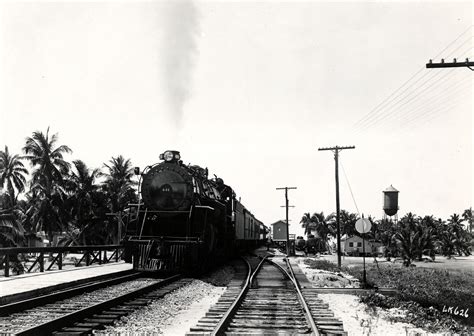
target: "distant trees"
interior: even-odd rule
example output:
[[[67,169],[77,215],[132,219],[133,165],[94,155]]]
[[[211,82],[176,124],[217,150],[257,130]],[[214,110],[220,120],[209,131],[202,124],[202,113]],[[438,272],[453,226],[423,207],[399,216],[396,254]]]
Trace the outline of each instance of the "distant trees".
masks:
[[[31,163],[33,169],[30,189],[31,197],[27,216],[30,217],[36,231],[44,230],[48,237],[50,245],[52,243],[54,232],[61,232],[65,230],[66,226],[64,221],[66,213],[63,204],[65,199],[64,180],[68,173],[71,165],[63,158],[64,154],[72,152],[70,148],[64,145],[56,146],[57,138],[57,134],[49,136],[49,127],[45,134],[36,130],[31,137],[26,138],[26,145],[22,148],[25,154],[24,158],[28,159]]]
[[[18,155],[11,155],[6,145],[5,150],[0,152],[0,246],[15,246],[22,243],[25,230],[17,216],[18,212],[17,199],[18,194],[24,191],[26,183],[26,177],[28,172],[21,161],[22,158]]]
[[[335,225],[333,221],[333,215],[325,216],[323,212],[316,212],[312,215],[309,213],[305,213],[302,218],[300,222],[305,230],[306,235],[315,233],[316,243],[316,247],[318,251],[324,251],[329,250],[328,241],[330,237],[335,235]]]
[[[10,246],[27,243],[24,239],[26,233],[35,234],[41,231],[45,232],[50,243],[53,244],[53,239],[57,234],[66,235],[62,240],[62,244],[105,244],[115,242],[117,228],[116,218],[106,214],[120,212],[131,202],[137,202],[131,161],[119,155],[104,165],[105,171],[99,168],[90,168],[81,160],[68,161],[65,156],[73,152],[67,145],[59,144],[57,134],[51,135],[49,127],[45,133],[38,131],[33,132],[31,136],[27,137],[23,148],[24,156],[10,154],[7,146],[0,153],[0,246]],[[32,167],[30,176],[22,161],[29,161]],[[19,194],[23,195],[18,199]]]
[[[136,184],[132,179],[134,175],[132,165],[130,160],[123,157],[120,155],[116,157],[112,157],[109,163],[103,165],[108,169],[104,175],[106,179],[104,183],[104,188],[107,193],[110,203],[111,211],[116,212],[124,208],[129,202],[133,202],[136,198],[134,188]]]
[[[10,204],[10,196],[7,194],[0,194],[0,246],[16,246],[21,244],[23,240],[25,231],[21,223],[15,214],[14,208]]]
[[[107,164],[104,164],[106,171],[104,175],[106,179],[103,185],[103,188],[107,196],[109,206],[112,216],[109,216],[108,225],[108,241],[112,242],[114,236],[118,236],[118,226],[122,226],[123,224],[119,218],[120,216],[119,211],[123,210],[129,203],[137,203],[137,196],[134,188],[137,183],[131,179],[134,177],[133,167],[130,160],[120,155],[116,157],[112,157]]]
[[[464,229],[463,221],[472,224],[472,210],[465,210],[462,216],[453,213],[447,221],[429,216],[420,217],[412,213],[408,213],[402,217],[395,223],[385,219],[374,221],[371,217],[372,228],[371,232],[365,234],[363,238],[374,239],[383,244],[386,258],[399,257],[403,258],[404,263],[407,267],[415,260],[422,260],[424,255],[429,256],[434,259],[437,253],[450,258],[455,255],[471,255],[471,242],[473,237],[469,230]],[[323,242],[326,247],[328,239],[335,236],[336,228],[335,213],[325,218],[322,212],[311,215],[305,212],[300,222],[305,229],[305,234],[315,233]],[[355,223],[360,217],[356,214],[341,210],[340,215],[341,236],[345,235],[349,236],[360,235],[355,229]]]
[[[101,196],[99,195],[101,192],[97,179],[102,176],[100,169],[89,169],[83,161],[79,160],[74,160],[73,166],[67,179],[67,189],[69,196],[66,202],[70,217],[70,231],[69,239],[77,244],[85,245],[94,240],[87,236],[88,234],[93,232],[91,225],[97,224],[97,218],[106,219],[99,214]]]
[[[305,213],[300,221],[300,223],[304,229],[304,234],[307,235],[312,234],[312,230],[313,231],[315,226],[312,220],[311,215],[309,212],[307,213]]]
[[[464,211],[462,215],[464,219],[467,223],[469,230],[469,231],[472,235],[473,219],[473,212],[472,208],[471,208],[464,210]]]
[[[5,150],[0,152],[0,189],[6,189],[7,191],[5,202],[7,206],[15,206],[17,199],[17,194],[23,192],[26,184],[26,177],[28,174],[28,172],[21,161],[22,158],[18,155],[12,155],[9,153],[8,146],[5,146]]]

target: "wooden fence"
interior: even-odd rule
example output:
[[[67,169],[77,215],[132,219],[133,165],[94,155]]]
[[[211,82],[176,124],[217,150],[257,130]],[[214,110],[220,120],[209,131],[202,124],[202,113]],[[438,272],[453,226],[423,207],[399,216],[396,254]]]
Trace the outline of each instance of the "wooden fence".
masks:
[[[0,248],[0,267],[4,269],[4,276],[9,277],[12,270],[17,272],[30,273],[38,270],[41,272],[52,270],[55,264],[59,270],[63,270],[64,260],[64,256],[72,253],[82,255],[79,259],[74,261],[74,266],[77,267],[83,265],[88,266],[94,264],[102,264],[112,262],[118,262],[122,257],[124,245],[95,245],[93,246],[50,247],[26,247]],[[34,261],[29,267],[24,268],[25,261]]]

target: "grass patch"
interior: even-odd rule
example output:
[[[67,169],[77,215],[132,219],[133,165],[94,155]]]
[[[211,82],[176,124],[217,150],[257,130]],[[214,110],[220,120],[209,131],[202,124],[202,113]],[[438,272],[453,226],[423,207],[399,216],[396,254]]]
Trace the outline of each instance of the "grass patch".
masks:
[[[392,308],[399,308],[408,311],[403,321],[412,323],[417,326],[433,330],[446,328],[456,332],[461,332],[470,326],[474,326],[474,275],[470,272],[449,272],[445,270],[411,267],[409,268],[383,264],[378,268],[373,264],[366,265],[367,279],[369,285],[377,287],[389,287],[398,289],[398,294],[394,297],[389,298],[378,294],[372,294],[364,296],[360,299],[371,307]],[[323,260],[308,260],[307,264],[312,268],[316,268],[331,271],[348,273],[362,281],[363,275],[363,267],[358,265],[351,267],[343,266],[339,269],[336,264]]]

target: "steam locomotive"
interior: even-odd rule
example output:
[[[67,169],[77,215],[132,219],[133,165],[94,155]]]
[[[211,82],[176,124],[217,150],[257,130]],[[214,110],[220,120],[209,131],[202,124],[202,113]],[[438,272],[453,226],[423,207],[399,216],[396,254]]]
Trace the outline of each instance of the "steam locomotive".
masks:
[[[170,272],[200,272],[226,260],[239,250],[257,245],[266,240],[267,227],[253,215],[236,197],[235,191],[218,177],[209,178],[208,169],[195,165],[183,165],[179,151],[166,151],[159,156],[163,162],[148,166],[141,174],[137,168],[135,173],[140,175],[139,196],[140,202],[130,210],[133,215],[128,223],[125,244],[125,254],[136,270]]]

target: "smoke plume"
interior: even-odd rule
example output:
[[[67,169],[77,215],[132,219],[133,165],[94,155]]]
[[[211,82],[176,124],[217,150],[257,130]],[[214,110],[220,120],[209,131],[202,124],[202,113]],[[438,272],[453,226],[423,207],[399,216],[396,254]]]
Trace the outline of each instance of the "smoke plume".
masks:
[[[165,11],[165,29],[163,59],[163,77],[165,98],[169,107],[171,116],[178,127],[182,121],[184,104],[190,96],[191,90],[192,75],[197,55],[197,43],[196,39],[199,32],[198,12],[194,3],[190,0],[173,0],[166,2]]]

